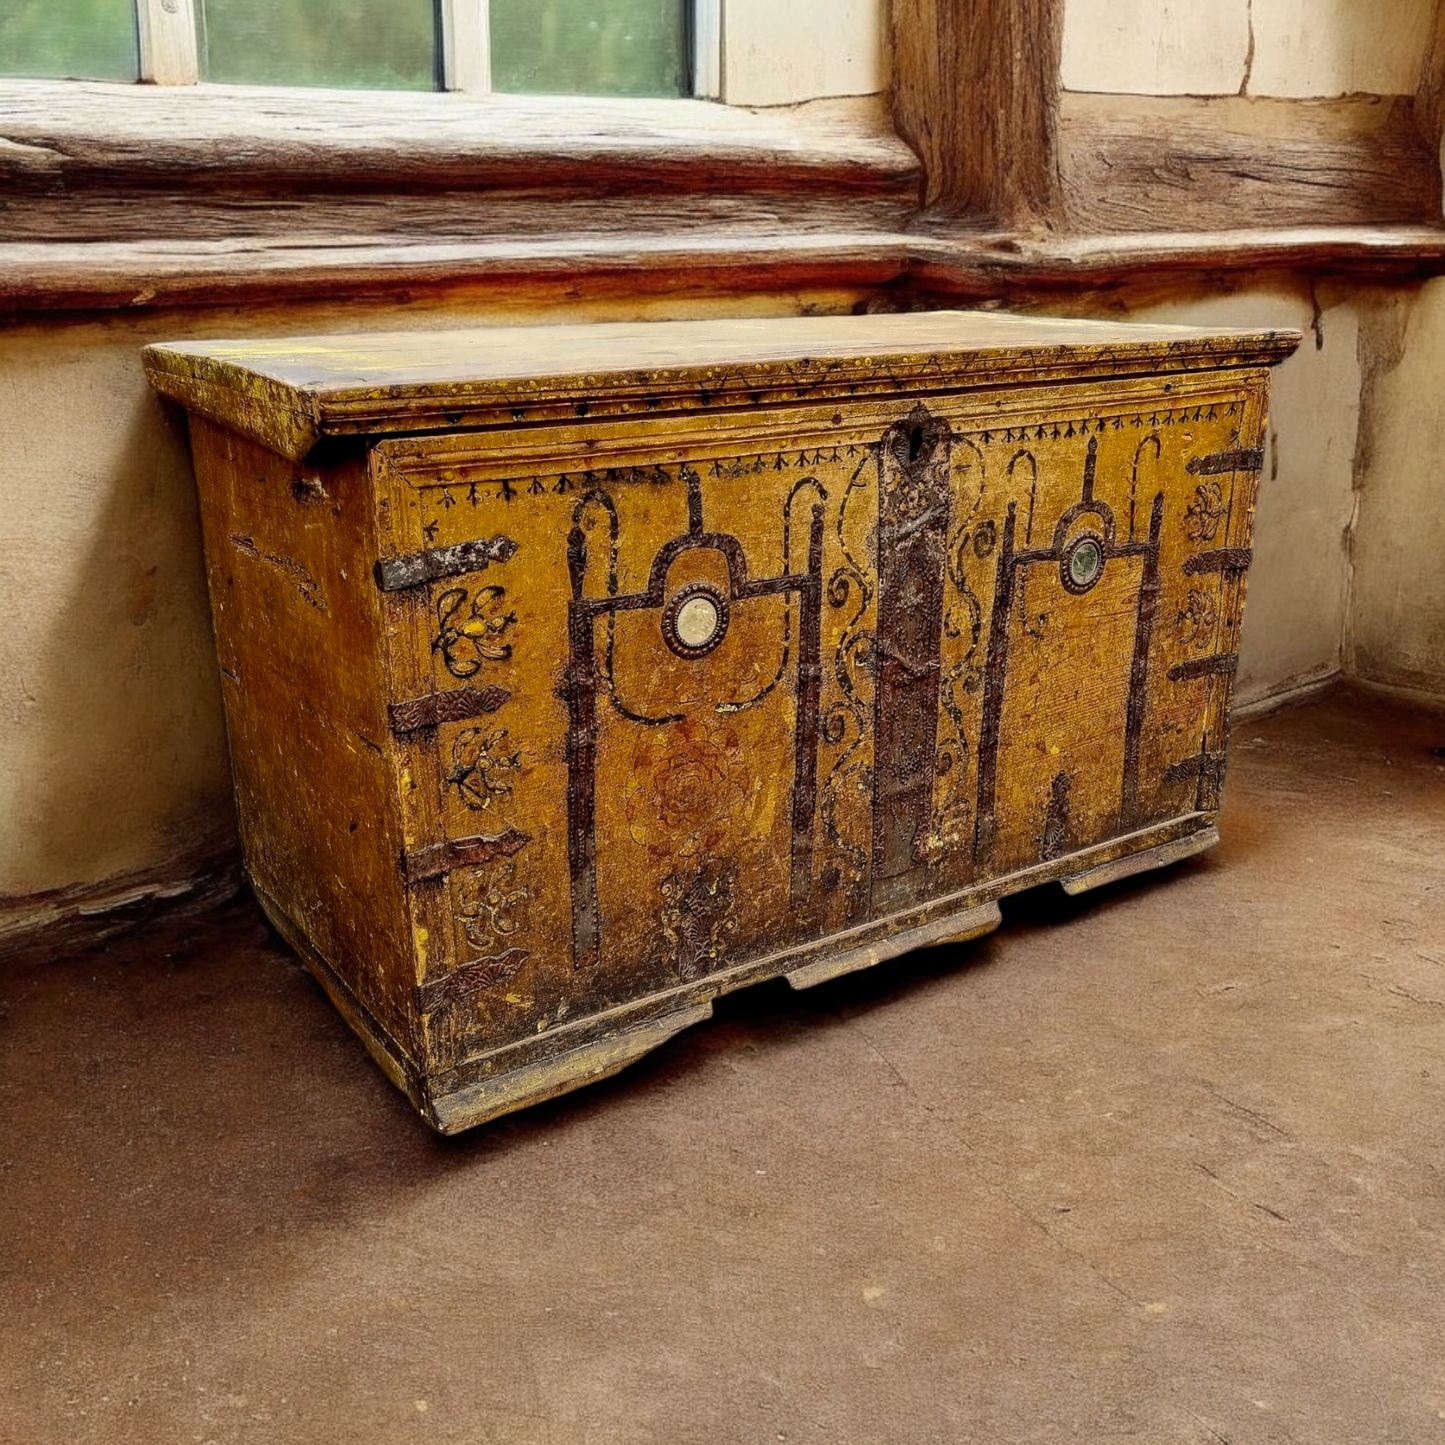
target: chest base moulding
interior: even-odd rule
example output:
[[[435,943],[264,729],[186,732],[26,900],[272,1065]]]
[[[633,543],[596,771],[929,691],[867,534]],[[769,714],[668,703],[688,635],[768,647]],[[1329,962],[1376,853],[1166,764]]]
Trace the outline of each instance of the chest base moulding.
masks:
[[[797,987],[997,926],[999,896],[1054,879],[1075,890],[1184,857],[1214,843],[1271,365],[1292,351],[1297,332],[1219,332],[933,312],[922,315],[671,323],[190,343],[147,348],[150,381],[189,408],[246,866],[258,897],[390,1076],[435,1128],[450,1133],[612,1072],[709,1013],[718,993],[781,974]]]

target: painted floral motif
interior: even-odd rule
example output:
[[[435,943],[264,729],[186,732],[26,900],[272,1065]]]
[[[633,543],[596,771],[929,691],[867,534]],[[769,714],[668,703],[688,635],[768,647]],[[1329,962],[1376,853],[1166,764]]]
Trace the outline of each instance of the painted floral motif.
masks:
[[[489,730],[474,727],[466,729],[459,734],[452,747],[452,765],[446,775],[446,783],[457,788],[462,800],[469,808],[479,811],[491,810],[512,792],[511,774],[520,767],[520,751],[509,749],[507,728]]]
[[[484,951],[528,927],[531,894],[527,885],[517,883],[517,864],[508,863],[501,867],[475,869],[458,887],[457,918],[469,943],[479,951]]]
[[[693,876],[673,873],[661,884],[662,904],[659,918],[660,930],[659,951],[661,963],[685,981],[716,969],[725,955],[728,936],[736,930],[735,905],[736,872],[705,862]]]
[[[688,718],[673,726],[653,730],[635,746],[625,801],[625,813],[631,836],[657,857],[692,858],[714,852],[728,835],[753,811],[755,792],[738,735],[729,727],[708,728]]]
[[[1213,542],[1218,535],[1222,523],[1228,513],[1228,507],[1224,501],[1222,485],[1217,481],[1209,481],[1196,487],[1193,500],[1186,509],[1184,517],[1184,526],[1187,536],[1196,543]]]
[[[512,644],[502,639],[517,622],[516,612],[507,608],[505,587],[491,584],[478,590],[473,598],[466,588],[452,588],[443,593],[437,603],[438,634],[431,642],[432,650],[441,654],[448,672],[460,679],[472,678],[480,671],[485,661],[506,661],[512,654]]]
[[[1215,600],[1207,593],[1197,589],[1190,589],[1185,606],[1177,618],[1182,639],[1189,646],[1201,651],[1205,650],[1212,645],[1218,620],[1218,609]]]

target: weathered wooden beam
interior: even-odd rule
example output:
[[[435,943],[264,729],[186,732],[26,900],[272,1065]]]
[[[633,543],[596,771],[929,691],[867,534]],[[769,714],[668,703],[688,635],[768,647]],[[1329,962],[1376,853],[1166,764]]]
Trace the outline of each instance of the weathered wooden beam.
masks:
[[[1445,226],[1329,227],[1092,235],[998,235],[955,238],[891,232],[791,234],[560,236],[537,242],[461,242],[358,236],[342,245],[331,237],[192,242],[0,243],[0,316],[301,302],[324,294],[331,301],[380,301],[421,294],[544,305],[593,297],[807,292],[871,293],[885,310],[970,300],[1007,301],[1174,278],[1267,270],[1391,278],[1424,278],[1445,273]]]
[[[445,192],[542,191],[576,197],[651,196],[663,191],[682,207],[691,196],[761,192],[797,201],[815,193],[910,200],[917,186],[918,163],[892,132],[882,107],[866,98],[753,111],[699,101],[599,98],[290,90],[260,87],[174,88],[15,80],[0,82],[0,195],[73,194],[122,185],[133,194],[256,195],[417,196]]]
[[[1445,273],[1445,227],[1420,225],[1224,229],[993,237],[915,242],[908,277],[914,295],[940,305],[961,298],[1045,297],[1056,291],[1103,290],[1122,285],[1265,270],[1388,278],[1423,278]]]
[[[494,243],[393,236],[253,238],[179,244],[165,242],[0,244],[0,313],[201,307],[327,299],[372,300],[424,291],[432,296],[505,295],[510,303],[571,304],[593,296],[777,291],[885,286],[900,282],[908,268],[908,238],[896,234],[840,233],[793,234],[770,231],[759,234],[569,235]]]
[[[1337,100],[1266,99],[1243,97],[1152,97],[1067,93],[1060,104],[1061,227],[1076,233],[1138,232],[1152,229],[1218,231],[1248,225],[1277,228],[1437,222],[1442,214],[1438,152],[1421,138],[1410,99],[1399,97],[1353,97]]]
[[[918,153],[924,165],[923,204],[935,215],[966,217],[977,224],[1025,228],[1052,220],[1059,204],[1057,137],[1063,0],[892,0],[891,20],[894,75],[894,119],[899,133]]]

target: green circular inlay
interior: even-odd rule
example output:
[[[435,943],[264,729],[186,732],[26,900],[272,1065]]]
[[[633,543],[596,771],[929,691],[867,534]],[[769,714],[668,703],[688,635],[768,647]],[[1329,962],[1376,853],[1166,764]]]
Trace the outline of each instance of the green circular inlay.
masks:
[[[1091,538],[1083,538],[1072,550],[1068,559],[1068,573],[1070,581],[1076,586],[1082,588],[1091,585],[1099,576],[1103,566],[1103,552],[1099,543]]]

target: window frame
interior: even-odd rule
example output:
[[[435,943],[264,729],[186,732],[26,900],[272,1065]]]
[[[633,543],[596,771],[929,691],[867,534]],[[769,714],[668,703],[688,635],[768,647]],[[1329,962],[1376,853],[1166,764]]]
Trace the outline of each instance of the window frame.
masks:
[[[140,82],[164,86],[193,86],[199,83],[199,31],[196,14],[197,0],[135,0]],[[437,17],[442,91],[476,95],[492,94],[490,35],[490,0],[438,0]],[[685,99],[718,99],[721,92],[722,58],[722,0],[690,0],[688,28],[691,87]]]

